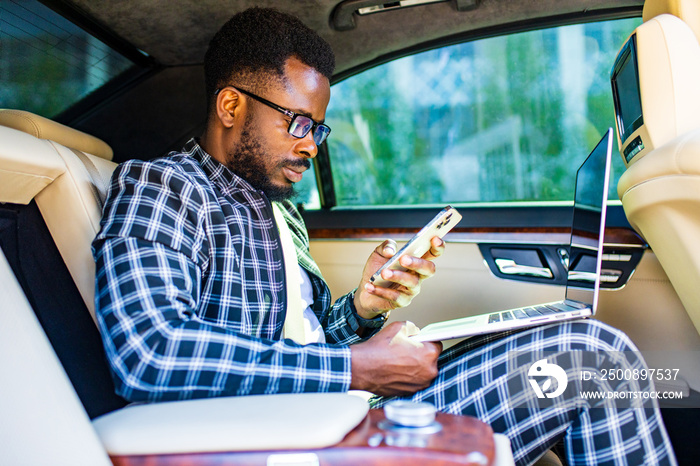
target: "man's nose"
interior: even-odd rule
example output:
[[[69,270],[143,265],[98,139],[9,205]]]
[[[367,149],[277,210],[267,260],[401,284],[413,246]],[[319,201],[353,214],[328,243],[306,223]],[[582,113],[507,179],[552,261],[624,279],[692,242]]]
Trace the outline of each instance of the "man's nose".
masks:
[[[309,131],[306,136],[298,140],[295,148],[297,153],[307,158],[313,158],[317,155],[318,151],[318,147],[314,140],[313,135],[313,131]]]

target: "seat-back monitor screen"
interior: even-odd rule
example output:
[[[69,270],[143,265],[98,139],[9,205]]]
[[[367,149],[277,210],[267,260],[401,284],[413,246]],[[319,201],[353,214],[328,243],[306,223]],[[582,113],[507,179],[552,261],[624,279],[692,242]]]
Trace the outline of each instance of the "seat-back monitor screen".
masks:
[[[636,35],[632,35],[619,53],[614,65],[611,77],[613,96],[618,129],[622,145],[627,146],[629,136],[643,124],[643,120],[637,62],[636,45]]]

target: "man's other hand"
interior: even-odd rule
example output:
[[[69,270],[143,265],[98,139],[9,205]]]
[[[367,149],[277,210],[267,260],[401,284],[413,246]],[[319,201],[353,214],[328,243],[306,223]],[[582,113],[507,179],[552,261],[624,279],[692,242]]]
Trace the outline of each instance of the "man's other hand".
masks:
[[[407,271],[391,270],[384,270],[381,275],[383,279],[392,282],[391,286],[387,288],[373,285],[369,280],[372,275],[390,258],[396,253],[397,249],[396,243],[392,240],[386,240],[375,249],[368,259],[364,268],[362,278],[354,299],[354,304],[357,311],[363,318],[370,319],[394,309],[409,305],[415,296],[419,294],[422,281],[434,275],[436,268],[432,260],[438,257],[443,253],[445,245],[442,239],[435,237],[431,239],[431,249],[421,258],[406,256],[401,257],[400,263]]]
[[[350,346],[352,353],[352,374],[351,389],[364,390],[383,396],[403,396],[412,394],[429,386],[438,374],[437,360],[442,350],[442,344],[438,342],[417,342],[407,337],[418,332],[418,328],[411,322],[392,322],[367,341]]]

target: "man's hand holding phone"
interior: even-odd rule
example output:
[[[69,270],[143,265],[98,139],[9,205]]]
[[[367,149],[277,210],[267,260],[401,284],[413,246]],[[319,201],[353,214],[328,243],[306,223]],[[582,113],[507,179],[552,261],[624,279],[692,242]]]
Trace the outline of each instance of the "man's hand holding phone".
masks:
[[[355,295],[354,302],[357,311],[363,318],[370,319],[397,308],[407,306],[420,291],[421,282],[435,273],[435,265],[432,260],[441,255],[444,249],[444,242],[436,236],[431,243],[431,250],[422,258],[407,256],[402,257],[399,262],[406,270],[395,270],[385,269],[381,276],[389,285],[388,287],[378,286],[371,283],[370,278],[385,262],[396,254],[396,243],[392,240],[387,240],[375,249],[365,265],[361,282]]]
[[[364,319],[370,319],[399,307],[405,307],[419,294],[422,281],[435,274],[435,265],[432,261],[444,252],[444,243],[442,236],[461,220],[461,215],[448,206],[434,218],[398,252],[396,244],[393,240],[386,240],[375,249],[366,263],[360,284],[354,298],[354,303],[357,311]]]

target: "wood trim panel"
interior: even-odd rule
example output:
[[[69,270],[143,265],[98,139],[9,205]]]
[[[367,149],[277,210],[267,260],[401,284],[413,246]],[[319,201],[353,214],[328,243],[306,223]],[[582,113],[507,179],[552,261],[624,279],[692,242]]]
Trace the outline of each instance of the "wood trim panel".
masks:
[[[564,228],[461,228],[457,227],[446,236],[450,241],[479,243],[486,242],[544,243],[567,244],[569,240],[570,229]],[[330,239],[334,240],[343,239],[375,240],[389,238],[399,241],[410,239],[419,229],[405,228],[320,228],[308,230],[310,239],[315,240]],[[605,243],[610,244],[634,247],[646,247],[645,241],[633,230],[625,228],[606,228]]]
[[[320,465],[330,465],[347,466],[353,465],[380,466],[388,465],[407,466],[421,466],[427,464],[480,466],[493,464],[495,456],[495,446],[492,428],[473,417],[438,413],[436,419],[443,427],[441,431],[433,435],[403,434],[400,438],[378,427],[378,423],[385,419],[383,410],[370,410],[368,416],[336,446],[309,452],[298,451],[274,452],[236,452],[160,455],[126,456],[111,456],[114,466],[193,466],[233,464],[242,466],[268,464],[268,457],[273,454],[288,454],[311,453],[317,456]],[[398,442],[408,442],[406,446],[388,446],[387,441],[391,444],[390,435]]]

